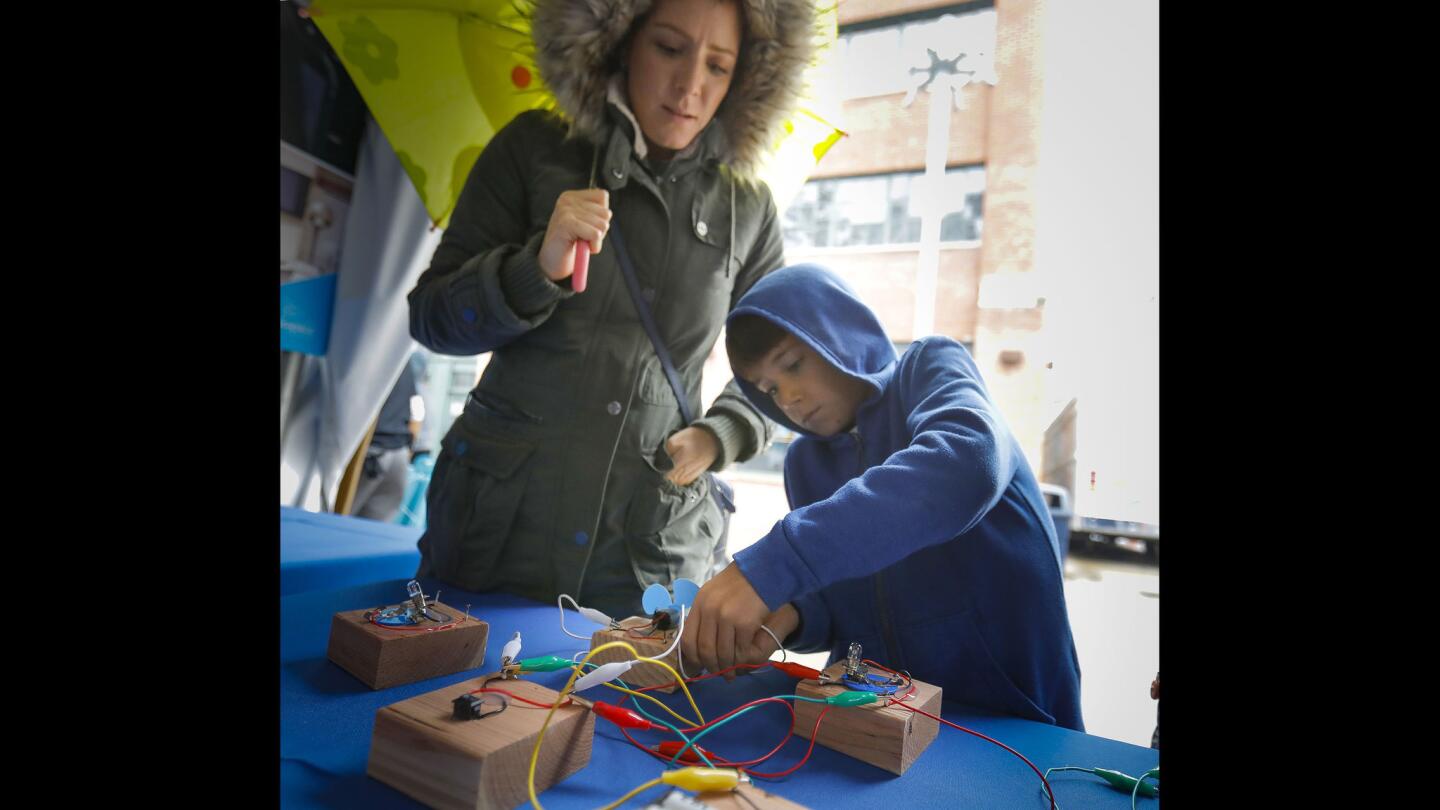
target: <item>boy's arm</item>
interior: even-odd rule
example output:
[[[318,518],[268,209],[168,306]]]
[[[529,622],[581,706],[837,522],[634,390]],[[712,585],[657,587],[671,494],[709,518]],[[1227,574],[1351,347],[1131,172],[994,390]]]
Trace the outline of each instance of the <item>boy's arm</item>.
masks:
[[[831,497],[793,510],[761,540],[735,555],[735,564],[758,596],[771,610],[832,583],[873,574],[926,547],[946,541],[973,528],[999,500],[1013,476],[1017,459],[1008,430],[986,397],[974,367],[958,342],[928,339],[897,370],[895,378],[912,438],[907,446],[842,486]]]
[[[825,651],[832,649],[830,611],[819,591],[798,597],[791,603],[799,615],[799,625],[789,638],[781,638],[787,648],[802,653]]]

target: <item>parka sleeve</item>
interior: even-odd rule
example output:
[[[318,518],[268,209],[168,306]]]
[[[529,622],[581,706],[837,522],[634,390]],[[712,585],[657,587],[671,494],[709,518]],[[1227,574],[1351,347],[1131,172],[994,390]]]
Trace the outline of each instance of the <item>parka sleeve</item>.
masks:
[[[823,590],[798,596],[791,602],[800,617],[800,624],[790,636],[784,640],[786,649],[796,652],[805,653],[827,651],[833,647],[831,618],[833,609],[825,602]]]
[[[911,363],[902,361],[893,380],[907,414],[906,425],[911,439],[906,446],[844,484],[828,498],[790,511],[762,540],[734,555],[736,563],[770,609],[839,581],[873,574],[922,549],[949,540],[975,527],[999,501],[1017,469],[1016,445],[983,390],[959,343],[932,337],[919,346]],[[797,473],[787,456],[786,480]]]
[[[526,132],[535,128],[529,115],[519,117],[492,138],[471,170],[450,222],[430,263],[408,296],[411,337],[434,352],[453,355],[473,355],[499,348],[547,320],[560,300],[574,292],[550,281],[539,268],[538,252],[544,233],[527,234],[529,201],[526,167],[532,164]]]
[[[696,425],[709,430],[718,440],[722,450],[709,470],[719,472],[731,463],[744,461],[756,455],[768,446],[774,431],[774,423],[760,413],[746,398],[732,378]],[[776,206],[768,189],[762,182],[758,186],[764,207],[761,226],[754,244],[737,276],[730,303],[731,310],[756,281],[784,265],[784,251]]]

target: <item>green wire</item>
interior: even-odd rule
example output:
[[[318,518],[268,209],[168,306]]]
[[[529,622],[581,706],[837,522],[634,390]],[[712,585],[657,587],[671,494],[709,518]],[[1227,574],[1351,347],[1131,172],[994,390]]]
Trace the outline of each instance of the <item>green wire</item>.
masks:
[[[1137,810],[1138,792],[1144,780],[1153,776],[1158,781],[1158,766],[1136,779],[1132,792],[1132,810]],[[1079,771],[1099,776],[1093,769],[1076,766],[1057,766],[1046,770],[1043,778],[1047,783],[1051,773],[1057,771]],[[1042,784],[1041,792],[1045,792]],[[1059,806],[1056,801],[1057,810]]]
[[[673,725],[652,715],[642,707],[641,702],[632,695],[625,696],[631,698],[632,706],[648,719],[664,726],[672,731],[684,741],[685,745],[670,759],[668,764],[677,765],[680,757],[688,750],[694,747],[698,756],[711,768],[717,767],[696,744],[701,738],[731,721],[764,704],[751,706],[703,730],[692,739]],[[781,695],[773,697],[783,700],[788,699],[824,704],[828,704],[828,700],[795,695]],[[628,689],[633,688],[617,677],[615,680],[622,686]],[[585,662],[587,666],[598,668],[599,665],[589,662]]]
[[[1040,791],[1054,802],[1053,785],[1048,793],[1046,787],[1050,774],[1055,771],[1080,771],[1093,774],[1092,769],[1075,766],[1061,766],[1057,767],[1053,767],[1045,771]],[[1058,800],[1055,804],[1056,810],[1059,810]]]
[[[755,709],[760,708],[762,704],[756,704],[748,707],[728,717],[703,730],[692,739],[687,739],[686,744],[671,758],[670,763],[674,765],[682,754],[705,736],[711,732]],[[701,753],[700,749],[696,746],[697,754]]]
[[[687,740],[686,746],[679,750],[670,760],[672,764],[676,763],[679,757],[695,743],[712,731],[745,714],[754,709],[760,708],[764,704],[759,703],[749,706],[733,715],[703,730],[691,740]],[[817,699],[794,695],[781,695],[772,697],[780,700],[793,699],[819,703],[828,703],[823,699]],[[771,698],[764,698],[756,700],[768,700]]]
[[[1153,776],[1158,780],[1159,767],[1158,766],[1141,775],[1137,780],[1134,788],[1132,791],[1132,810],[1136,810],[1136,801],[1139,789],[1144,780]]]
[[[682,739],[687,741],[687,749],[690,741],[686,734],[668,722],[650,714],[642,708],[641,701],[634,699],[634,695],[625,695],[624,697],[632,699],[632,705],[642,714],[651,721],[664,726]],[[717,768],[705,753],[697,748],[696,754],[711,768]],[[627,689],[634,689],[620,678],[614,679],[623,687]],[[585,662],[589,666],[598,668],[599,665],[589,662]],[[671,763],[675,763],[672,758]]]

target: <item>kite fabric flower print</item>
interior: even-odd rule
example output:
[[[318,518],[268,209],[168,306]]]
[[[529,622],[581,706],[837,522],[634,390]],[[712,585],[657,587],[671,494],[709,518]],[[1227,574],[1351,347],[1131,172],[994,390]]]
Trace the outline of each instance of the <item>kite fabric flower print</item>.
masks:
[[[360,17],[355,22],[341,21],[340,26],[344,39],[343,54],[345,58],[359,68],[371,83],[378,84],[387,79],[397,79],[400,74],[397,60],[398,46],[395,40],[386,35],[368,17]]]

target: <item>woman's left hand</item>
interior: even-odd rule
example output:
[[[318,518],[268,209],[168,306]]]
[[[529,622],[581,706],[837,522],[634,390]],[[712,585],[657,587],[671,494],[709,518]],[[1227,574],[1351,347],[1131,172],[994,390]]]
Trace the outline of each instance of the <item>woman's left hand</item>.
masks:
[[[683,429],[670,436],[666,442],[666,450],[674,463],[673,469],[666,475],[666,479],[680,486],[687,486],[709,469],[719,455],[718,443],[714,435],[708,430],[691,426]]]

